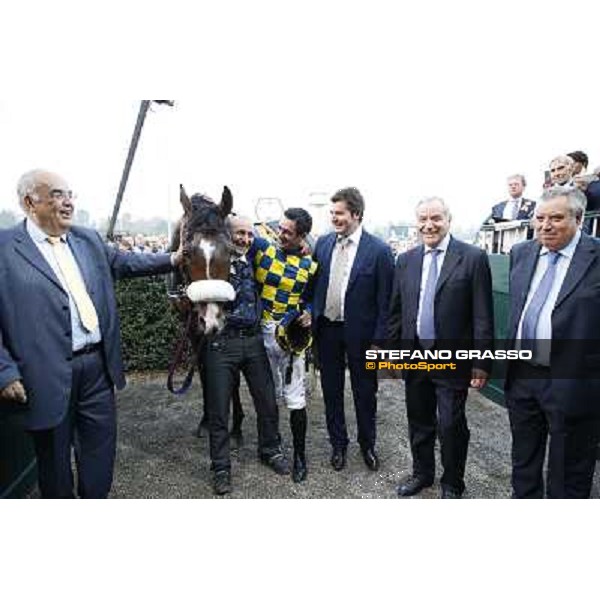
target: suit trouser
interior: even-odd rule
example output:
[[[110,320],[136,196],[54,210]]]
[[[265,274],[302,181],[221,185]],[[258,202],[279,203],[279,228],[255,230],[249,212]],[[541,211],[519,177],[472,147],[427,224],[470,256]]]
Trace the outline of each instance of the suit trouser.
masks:
[[[101,350],[95,352],[74,357],[71,394],[68,413],[60,424],[52,429],[31,431],[37,458],[39,488],[43,498],[74,498],[74,478],[72,469],[71,454],[74,447],[77,470],[77,492],[80,498],[107,498],[112,482],[116,448],[116,412],[114,390],[105,366]]]
[[[410,443],[413,460],[413,475],[433,481],[435,474],[435,457],[434,453],[436,433],[440,436],[441,460],[444,470],[441,480],[442,487],[455,489],[461,493],[465,490],[464,477],[470,434],[467,424],[465,409],[468,388],[452,388],[431,380],[427,374],[416,373],[409,375],[406,381],[406,401]]]
[[[371,449],[375,447],[376,437],[376,395],[378,387],[376,371],[366,371],[364,354],[361,354],[361,348],[354,348],[347,345],[345,340],[343,323],[333,323],[320,318],[316,337],[322,389],[324,399],[327,425],[331,446],[337,449],[345,449],[349,443],[345,419],[344,404],[345,371],[347,358],[356,415],[358,444],[364,449]]]
[[[280,451],[280,440],[278,424],[278,411],[271,372],[261,334],[244,337],[229,336],[221,334],[213,337],[207,341],[203,358],[205,371],[209,428],[211,467],[214,471],[230,470],[230,445],[228,425],[231,393],[241,370],[245,378],[256,410],[257,418],[259,452],[261,456],[268,457]]]
[[[508,409],[512,436],[512,476],[513,498],[544,498],[543,470],[548,446],[546,493],[547,498],[589,498],[591,491],[596,459],[596,450],[600,437],[600,420],[596,415],[568,416],[551,405],[550,393],[551,379],[528,379],[514,378],[505,394]]]

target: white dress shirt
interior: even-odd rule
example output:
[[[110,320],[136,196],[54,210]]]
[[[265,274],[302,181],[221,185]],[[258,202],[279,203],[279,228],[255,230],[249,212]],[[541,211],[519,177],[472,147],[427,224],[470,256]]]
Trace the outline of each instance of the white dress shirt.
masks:
[[[522,197],[515,199],[510,197],[506,202],[504,209],[502,218],[506,220],[512,220],[516,219],[522,202]]]
[[[35,224],[29,217],[26,221],[26,228],[29,235],[51,268],[60,283],[68,295],[71,322],[72,342],[73,351],[78,350],[89,344],[100,343],[101,337],[99,326],[92,332],[88,332],[82,325],[75,302],[69,290],[61,270],[57,262],[52,246],[48,240],[48,235]],[[63,235],[60,242],[65,244],[66,255],[68,260],[72,262],[75,270],[80,276],[84,286],[86,287],[78,265],[67,242],[66,235]]]
[[[417,334],[420,338],[422,305],[424,291],[425,289],[433,254],[429,252],[430,248],[426,245],[423,246],[424,254],[420,286],[420,290],[417,321]],[[441,251],[436,255],[438,279],[440,274],[447,251],[450,238],[449,232],[436,247]]]
[[[540,352],[536,355],[536,363],[545,366],[549,366],[552,334],[552,328],[551,317],[560,291],[581,235],[581,231],[577,230],[576,234],[566,246],[558,252],[560,256],[556,264],[556,271],[553,283],[546,301],[543,306],[537,323],[535,336],[537,340],[549,340],[539,345]],[[534,274],[529,289],[527,299],[519,320],[516,339],[516,348],[520,349],[520,342],[522,333],[523,319],[529,304],[549,264],[548,255],[550,251],[542,246]]]
[[[341,287],[341,314],[342,322],[344,319],[344,302],[350,275],[355,259],[363,229],[361,224],[353,233],[347,237],[348,243],[346,250],[345,250],[348,254],[347,262]],[[336,243],[332,254],[331,263],[332,268],[335,263],[339,249],[339,244]]]

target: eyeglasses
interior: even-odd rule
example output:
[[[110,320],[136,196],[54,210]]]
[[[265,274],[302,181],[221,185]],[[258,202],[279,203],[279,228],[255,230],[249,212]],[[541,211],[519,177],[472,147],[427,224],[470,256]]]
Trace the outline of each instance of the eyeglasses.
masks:
[[[55,200],[59,200],[61,201],[67,199],[72,200],[76,197],[72,190],[53,189],[49,193],[50,197]]]

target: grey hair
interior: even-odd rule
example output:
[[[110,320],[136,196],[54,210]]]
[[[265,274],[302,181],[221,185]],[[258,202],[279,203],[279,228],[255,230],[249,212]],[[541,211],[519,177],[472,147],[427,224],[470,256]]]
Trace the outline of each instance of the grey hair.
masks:
[[[444,212],[450,221],[452,216],[449,208],[445,201],[439,197],[434,196],[428,197],[423,199],[418,202],[415,208],[416,213],[422,205],[427,204],[433,202],[439,202],[442,207]]]
[[[571,186],[565,186],[563,187],[552,187],[545,190],[540,199],[540,203],[544,203],[554,199],[563,197],[567,199],[571,214],[576,218],[582,218],[587,202],[586,196],[578,188]]]
[[[526,182],[525,176],[521,174],[515,174],[508,177],[507,176],[507,181],[509,181],[515,179],[520,179],[523,187],[526,187],[527,183]]]
[[[26,211],[26,209],[24,201],[26,197],[30,197],[37,202],[38,199],[35,193],[35,189],[38,184],[40,177],[48,171],[41,169],[35,169],[27,172],[21,176],[17,184],[17,193],[20,205],[23,210]]]
[[[575,162],[570,156],[564,155],[559,155],[551,160],[549,164],[550,166],[555,163],[558,163],[562,165],[566,165],[572,167],[574,167],[573,166]]]

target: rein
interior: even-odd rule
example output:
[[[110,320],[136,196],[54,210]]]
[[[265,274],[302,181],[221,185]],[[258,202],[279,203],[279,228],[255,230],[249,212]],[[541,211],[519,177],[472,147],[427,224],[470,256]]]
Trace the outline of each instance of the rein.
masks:
[[[196,365],[193,359],[187,374],[181,386],[177,390],[174,386],[173,381],[176,369],[193,355],[190,337],[192,326],[194,311],[190,310],[188,314],[187,320],[176,348],[173,359],[169,368],[167,380],[167,389],[172,393],[176,395],[181,395],[187,392],[191,385]]]

